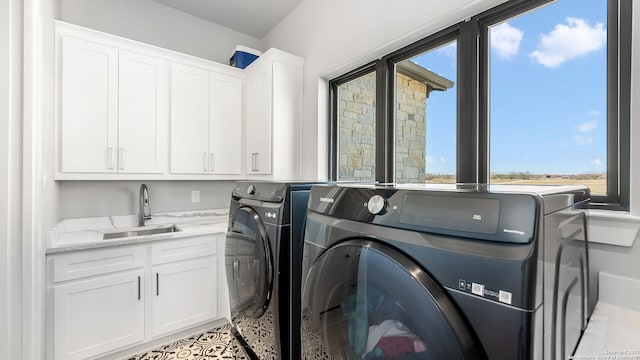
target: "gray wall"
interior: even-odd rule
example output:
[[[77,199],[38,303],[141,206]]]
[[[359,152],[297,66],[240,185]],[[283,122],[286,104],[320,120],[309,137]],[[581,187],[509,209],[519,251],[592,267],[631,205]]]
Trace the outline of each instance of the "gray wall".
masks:
[[[156,213],[228,208],[233,184],[231,181],[95,181],[63,181],[60,187],[60,218],[63,219],[138,214],[138,200],[140,183],[145,183],[149,189],[151,212]],[[200,190],[200,203],[191,203],[191,190]]]

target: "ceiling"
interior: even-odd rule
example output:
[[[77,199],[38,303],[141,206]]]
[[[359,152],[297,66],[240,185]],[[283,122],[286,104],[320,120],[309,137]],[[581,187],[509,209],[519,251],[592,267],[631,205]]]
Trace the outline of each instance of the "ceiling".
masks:
[[[269,1],[259,0],[153,0],[175,9],[251,36],[260,39],[279,22],[291,12],[302,0],[273,0]]]

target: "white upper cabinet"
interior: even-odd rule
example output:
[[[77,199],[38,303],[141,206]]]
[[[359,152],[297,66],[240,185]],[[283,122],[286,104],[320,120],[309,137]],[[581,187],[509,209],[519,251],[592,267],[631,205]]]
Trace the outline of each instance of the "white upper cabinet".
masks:
[[[302,114],[303,66],[304,60],[300,58],[275,49],[270,49],[248,68],[246,97],[245,158],[246,173],[248,177],[257,176],[270,179],[299,179],[302,175],[302,147],[301,140],[302,136],[301,121]]]
[[[172,64],[171,108],[171,172],[179,174],[199,174],[240,175],[242,171],[242,78],[213,72],[201,68],[178,64]]]
[[[118,141],[118,172],[133,173],[163,173],[166,167],[167,149],[167,131],[168,63],[159,59],[125,51],[119,51],[119,112]]]
[[[212,73],[211,78],[211,88],[209,135],[209,172],[216,174],[228,174],[233,175],[242,173],[242,94],[243,79],[236,77]]]
[[[118,51],[114,48],[65,36],[61,41],[61,94],[60,113],[61,171],[66,172],[99,172],[104,173],[115,172],[117,167],[114,151],[117,147],[118,97]]]
[[[209,113],[209,72],[199,68],[177,64],[171,64],[171,172],[183,174],[202,174],[208,172],[208,135]]]
[[[249,72],[247,82],[247,91],[246,102],[247,114],[245,138],[245,163],[247,167],[246,171],[247,175],[254,175],[271,174],[271,159],[272,155],[271,151],[272,137],[271,96],[272,74],[270,66],[271,62],[253,69]]]
[[[303,59],[272,48],[245,69],[240,69],[65,23],[56,20],[56,180],[125,180],[272,179],[296,179],[302,176],[302,151],[301,136]]]
[[[120,50],[114,47],[70,36],[62,36],[60,56],[61,70],[59,77],[61,92],[59,99],[60,113],[59,123],[60,163],[59,170],[64,173],[114,173],[157,174],[166,172],[167,146],[168,62],[153,57]]]

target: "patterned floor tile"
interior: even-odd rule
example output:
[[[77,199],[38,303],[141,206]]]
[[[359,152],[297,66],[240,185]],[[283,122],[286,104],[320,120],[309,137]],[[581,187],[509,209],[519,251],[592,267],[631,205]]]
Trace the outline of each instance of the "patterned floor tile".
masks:
[[[133,357],[128,360],[249,360],[241,345],[232,334],[230,325],[226,325],[207,332],[195,335],[189,338],[182,339],[172,343]]]

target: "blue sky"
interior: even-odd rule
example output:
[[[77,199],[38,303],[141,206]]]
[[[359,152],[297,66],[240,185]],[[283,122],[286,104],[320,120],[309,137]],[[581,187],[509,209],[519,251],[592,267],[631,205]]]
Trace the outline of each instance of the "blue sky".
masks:
[[[535,174],[566,174],[603,173],[606,169],[606,0],[561,0],[542,8],[493,27],[491,31],[491,100],[490,123],[491,129],[490,172],[501,173],[528,171]],[[456,100],[456,87],[445,92],[432,92],[427,101],[427,173],[455,174]],[[455,43],[419,56],[410,60],[456,82]]]

